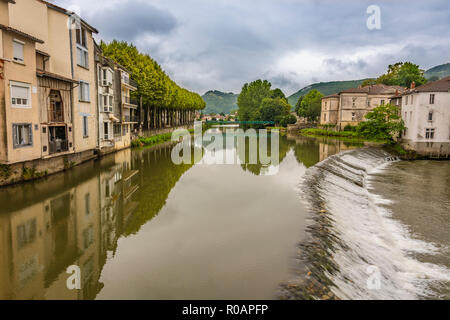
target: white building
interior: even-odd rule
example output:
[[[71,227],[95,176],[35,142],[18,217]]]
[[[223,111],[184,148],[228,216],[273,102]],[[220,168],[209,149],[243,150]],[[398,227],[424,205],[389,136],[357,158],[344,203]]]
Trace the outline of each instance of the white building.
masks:
[[[443,157],[450,156],[450,76],[440,80],[428,83],[416,88],[413,87],[402,96],[402,118],[407,128],[402,136],[402,142],[405,148],[418,152],[419,154]]]

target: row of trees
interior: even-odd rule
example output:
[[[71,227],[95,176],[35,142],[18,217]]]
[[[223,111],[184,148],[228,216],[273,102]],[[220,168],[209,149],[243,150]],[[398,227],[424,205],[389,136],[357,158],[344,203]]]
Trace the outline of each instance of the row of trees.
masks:
[[[123,41],[114,41],[107,43],[102,41],[100,45],[104,56],[109,57],[130,71],[132,75],[132,79],[137,83],[137,91],[131,94],[135,97],[141,97],[143,102],[144,108],[158,108],[184,110],[195,110],[204,109],[206,105],[200,95],[180,87],[166,75],[158,63],[147,54],[142,53],[133,45]]]
[[[238,117],[240,121],[268,121],[273,122],[278,125],[286,126],[296,122],[296,117],[290,114],[291,107],[284,93],[278,88],[271,90],[271,83],[266,80],[257,80],[250,83],[245,83],[237,100],[238,108]]]

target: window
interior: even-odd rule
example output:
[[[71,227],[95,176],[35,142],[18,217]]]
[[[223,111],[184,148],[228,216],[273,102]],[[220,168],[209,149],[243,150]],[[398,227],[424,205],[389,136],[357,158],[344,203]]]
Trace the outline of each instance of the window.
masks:
[[[76,29],[76,42],[77,44],[86,48],[87,48],[87,33],[85,28],[84,27],[80,27]]]
[[[430,99],[429,103],[432,104],[434,104],[435,100],[435,95],[434,94],[430,94]]]
[[[326,114],[324,114],[324,121],[326,121]]]
[[[356,119],[356,113],[354,112],[352,112],[352,121],[355,121]]]
[[[426,129],[426,133],[425,135],[426,139],[433,139],[434,137],[435,129],[433,128],[428,128]]]
[[[123,135],[128,134],[128,125],[123,125],[123,132],[122,130],[123,134]]]
[[[79,87],[79,101],[88,102],[90,102],[90,87],[89,83],[81,81],[80,80]]]
[[[13,60],[16,61],[20,62],[24,62],[24,43],[18,40],[14,39],[13,42]]]
[[[428,114],[428,121],[433,121],[433,113],[431,110]]]
[[[85,196],[85,214],[88,215],[91,213],[90,208],[90,193],[86,193]]]
[[[381,100],[381,105],[384,105],[385,104],[385,100]]]
[[[405,112],[405,122],[407,119],[407,112]]]
[[[83,116],[83,137],[87,138],[89,133],[88,130],[88,116]]]
[[[115,137],[120,136],[122,132],[121,131],[121,125],[119,124],[114,124],[113,128],[114,134]]]
[[[406,96],[405,101],[405,105],[408,105],[409,96]]]
[[[82,67],[87,68],[89,67],[89,62],[88,64],[89,57],[87,49],[77,46],[77,64]]]
[[[109,127],[107,122],[104,122],[104,140],[108,140],[109,138]]]
[[[24,147],[27,146],[33,146],[32,125],[30,124],[13,124],[13,144],[14,148]]]
[[[415,96],[411,95],[411,104],[415,103],[414,102],[414,97]]]
[[[14,107],[18,107],[27,108],[31,107],[31,100],[30,85],[21,83],[13,82],[12,81],[10,85],[11,87],[11,106]]]

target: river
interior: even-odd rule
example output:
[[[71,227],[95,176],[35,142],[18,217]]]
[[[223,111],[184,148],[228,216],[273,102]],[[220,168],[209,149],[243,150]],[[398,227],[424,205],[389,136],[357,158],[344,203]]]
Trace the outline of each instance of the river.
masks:
[[[41,180],[0,189],[0,299],[254,299],[295,298],[299,279],[317,276],[303,271],[311,269],[303,246],[315,237],[310,227],[321,221],[315,220],[310,194],[327,179],[319,181],[317,165],[327,165],[329,157],[342,152],[347,153],[362,146],[340,141],[288,136],[280,137],[279,167],[276,174],[267,174],[270,168],[256,164],[173,164],[171,157],[172,146],[168,144],[150,148],[124,150]],[[322,191],[325,210],[333,215],[338,225],[332,225],[330,234],[345,226],[338,216],[350,211],[337,205],[345,199],[359,211],[361,194],[368,192],[384,199],[382,206],[392,214],[384,218],[397,228],[386,231],[385,238],[403,244],[396,247],[403,261],[422,268],[419,275],[404,278],[409,287],[395,286],[395,290],[381,286],[375,295],[360,288],[364,286],[361,259],[366,262],[365,249],[356,235],[339,232],[339,243],[344,242],[353,250],[361,248],[361,256],[349,258],[345,253],[328,257],[336,271],[330,278],[327,297],[345,298],[448,298],[448,258],[449,236],[450,162],[395,162],[378,155],[362,160],[373,165],[374,159],[381,159],[383,169],[370,177],[370,186],[359,186],[366,191],[353,190],[354,195]],[[81,290],[68,290],[67,284],[69,266],[80,267]],[[386,274],[386,284],[393,282],[388,273],[398,267],[374,261]],[[423,249],[413,251],[405,244],[408,240]],[[421,283],[421,276],[434,276],[436,281]],[[365,230],[368,235],[376,234],[378,226]],[[299,297],[322,298],[314,292]],[[402,236],[389,238],[389,231],[398,232]],[[354,222],[364,225],[367,221],[355,217]],[[345,279],[353,277],[351,286]],[[342,191],[342,185],[334,184],[336,188]]]

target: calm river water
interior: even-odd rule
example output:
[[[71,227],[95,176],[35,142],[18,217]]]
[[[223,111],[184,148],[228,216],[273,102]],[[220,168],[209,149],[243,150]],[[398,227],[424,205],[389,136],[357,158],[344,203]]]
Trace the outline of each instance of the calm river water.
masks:
[[[339,152],[360,147],[344,142],[289,136],[280,138],[280,166],[277,174],[267,175],[269,168],[250,164],[221,165],[189,164],[175,165],[171,159],[171,145],[145,149],[125,150],[43,180],[0,189],[0,299],[268,299],[278,297],[280,284],[299,276],[295,271],[299,244],[307,239],[307,226],[311,224],[311,206],[302,200],[305,186],[303,182],[317,163]],[[423,246],[434,250],[434,254],[415,253],[432,268],[436,265],[449,265],[448,255],[442,254],[450,245],[449,232],[450,162],[430,162],[393,163],[371,184],[376,192],[386,198],[400,201],[387,204],[395,213],[393,218],[423,241]],[[69,274],[65,271],[74,264],[81,270],[81,290],[69,290],[66,284]],[[336,278],[334,292],[338,298],[354,298]],[[448,299],[448,289],[444,281],[438,292]],[[447,274],[444,266],[435,273]]]

